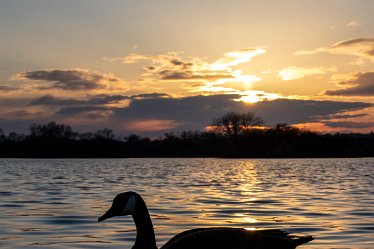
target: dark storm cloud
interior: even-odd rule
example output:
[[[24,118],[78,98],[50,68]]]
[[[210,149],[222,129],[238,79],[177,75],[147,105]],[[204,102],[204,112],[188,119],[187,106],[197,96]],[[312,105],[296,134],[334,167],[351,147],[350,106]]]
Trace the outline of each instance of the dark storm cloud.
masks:
[[[374,72],[365,72],[363,73],[359,72],[361,73],[356,73],[352,79],[345,81],[339,83],[339,85],[344,86],[349,86],[345,89],[326,91],[327,96],[328,95],[335,95],[356,96],[373,96],[374,94]]]
[[[326,125],[333,128],[346,128],[350,129],[355,128],[367,128],[374,127],[374,122],[324,122],[325,124]]]
[[[103,74],[93,73],[86,70],[78,69],[67,69],[59,70],[47,70],[31,71],[25,72],[18,74],[18,78],[24,79],[42,81],[52,82],[52,85],[43,87],[39,87],[39,89],[60,89],[69,91],[80,90],[88,90],[99,89],[105,87],[104,83],[109,82],[119,82],[119,80],[113,77],[108,76]]]

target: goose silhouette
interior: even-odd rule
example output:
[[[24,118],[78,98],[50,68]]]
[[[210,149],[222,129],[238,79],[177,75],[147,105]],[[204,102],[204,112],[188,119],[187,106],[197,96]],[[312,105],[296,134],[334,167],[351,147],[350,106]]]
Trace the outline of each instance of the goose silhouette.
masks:
[[[213,227],[215,228],[199,228],[185,231],[176,235],[159,249],[291,249],[315,239],[310,236],[293,236],[288,233],[278,229],[258,230],[250,231],[243,228]],[[142,197],[135,192],[125,192],[117,195],[114,199],[111,207],[105,214],[98,219],[99,222],[115,216],[122,216],[131,215],[136,225],[137,234],[135,243],[131,249],[157,249],[154,231],[151,219],[146,205]]]

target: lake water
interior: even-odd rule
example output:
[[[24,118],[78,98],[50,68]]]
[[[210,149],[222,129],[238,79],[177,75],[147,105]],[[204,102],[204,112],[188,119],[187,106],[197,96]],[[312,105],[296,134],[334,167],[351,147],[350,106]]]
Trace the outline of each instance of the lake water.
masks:
[[[353,249],[374,249],[374,158],[356,159],[156,159],[60,159],[56,160],[32,159],[0,159],[0,248],[131,248],[136,234],[135,228],[131,217],[117,217],[98,224],[96,219],[105,212],[116,194],[130,190],[139,192],[147,203],[155,228],[157,243],[160,247],[175,234],[187,229],[199,227],[221,226],[253,228],[277,228],[298,234],[313,235],[317,239],[299,248],[320,249],[346,248]]]

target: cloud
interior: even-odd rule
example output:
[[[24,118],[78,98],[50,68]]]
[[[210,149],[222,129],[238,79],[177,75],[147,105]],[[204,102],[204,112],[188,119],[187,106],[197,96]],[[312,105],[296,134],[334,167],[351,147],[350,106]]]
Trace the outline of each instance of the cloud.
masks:
[[[225,70],[226,68],[235,66],[248,62],[254,57],[258,55],[266,53],[266,50],[262,48],[248,48],[246,49],[242,49],[242,50],[225,53],[225,57],[211,64],[210,67],[214,70]]]
[[[16,87],[12,87],[5,85],[0,85],[0,91],[5,92],[16,91],[20,89]]]
[[[187,59],[182,58],[182,52],[169,52],[165,54],[151,56],[136,54],[131,54],[125,57],[119,58],[105,59],[111,61],[120,61],[125,64],[133,64],[144,60],[150,64],[144,67],[145,72],[142,76],[143,81],[152,82],[180,82],[189,84],[204,83],[201,87],[194,87],[194,92],[206,92],[208,87],[213,91],[217,91],[217,85],[223,84],[229,82],[239,82],[247,85],[247,90],[250,83],[261,80],[262,79],[254,75],[246,75],[240,70],[234,70],[234,67],[248,62],[255,56],[265,53],[267,51],[262,48],[249,48],[230,52],[224,54],[223,57],[213,62],[209,62],[205,59],[194,57],[190,57]],[[222,87],[219,88],[225,91],[229,90]],[[189,87],[185,85],[187,89]]]
[[[241,112],[246,112],[251,111],[262,117],[269,125],[273,124],[286,122],[290,124],[311,121],[336,118],[336,115],[342,115],[346,112],[364,109],[372,106],[372,104],[360,102],[345,102],[325,101],[277,99],[248,104],[241,101],[236,101],[243,96],[232,94],[223,94],[221,95],[202,96],[202,95],[179,98],[167,98],[163,97],[145,98],[132,98],[128,106],[124,107],[114,107],[102,105],[103,103],[98,102],[94,105],[92,100],[90,106],[79,106],[65,107],[59,110],[56,114],[63,115],[79,115],[86,112],[103,111],[113,111],[113,116],[117,121],[122,119],[134,121],[143,120],[173,120],[187,129],[195,128],[196,129],[201,128],[210,123],[212,119],[225,113],[230,111]]]
[[[261,101],[266,101],[278,99],[283,97],[282,96],[278,94],[273,93],[269,93],[262,91],[254,90],[250,90],[242,93],[240,98],[235,100],[240,101],[242,101],[246,103],[255,103]]]
[[[329,115],[327,118],[325,115],[324,119],[342,119],[355,118],[359,118],[364,117],[369,115],[366,113],[359,113],[357,114],[337,114]]]
[[[37,106],[29,106],[24,109],[33,115],[19,114],[25,117],[20,120],[19,116],[8,116],[0,122],[0,127],[7,130],[11,130],[15,127],[27,127],[34,122],[38,123],[43,122],[54,121],[68,124],[81,131],[94,130],[105,127],[109,127],[118,133],[127,134],[136,132],[148,136],[159,136],[166,132],[186,130],[202,130],[210,124],[213,119],[231,111],[242,113],[247,112],[254,112],[258,116],[265,120],[267,125],[274,125],[278,123],[299,124],[311,122],[334,122],[333,118],[337,118],[341,115],[339,121],[344,122],[343,115],[360,111],[361,115],[365,115],[365,109],[373,106],[373,104],[361,102],[315,101],[311,100],[277,99],[258,102],[250,104],[237,100],[244,96],[237,94],[225,94],[205,96],[201,95],[177,98],[171,97],[161,93],[144,94],[129,96],[113,96],[107,95],[93,96],[84,100],[76,99],[61,99],[50,96],[45,96],[35,101]],[[112,105],[113,101],[127,98],[128,104],[124,106]],[[43,112],[44,108],[49,112]],[[368,118],[366,122],[372,122]],[[20,123],[15,125],[15,121]]]
[[[160,72],[159,71],[160,79],[165,80],[200,80],[215,81],[221,79],[225,79],[234,78],[232,75],[228,74],[221,74],[205,72],[203,73],[195,73],[191,71],[178,71],[168,70],[164,70]]]
[[[76,106],[83,105],[102,105],[109,104],[121,101],[130,99],[130,97],[119,95],[99,95],[91,96],[90,98],[86,99],[65,99],[57,98],[51,95],[45,95],[36,100],[32,101],[29,105],[30,106],[67,106],[72,105]]]
[[[346,87],[346,88],[338,90],[334,90],[326,91],[325,94],[330,95],[354,96],[373,96],[374,94],[374,71],[370,72],[365,72],[363,73],[361,72],[353,74],[351,79],[344,81],[339,82],[338,85],[341,86]]]
[[[112,109],[108,107],[102,106],[89,106],[87,107],[67,107],[62,109],[55,113],[55,114],[63,116],[73,117],[75,116],[79,116],[81,117],[82,115],[87,116],[90,118],[92,117],[94,119],[99,117],[101,117],[99,118],[106,117],[112,114]]]
[[[151,93],[147,94],[141,94],[129,96],[119,95],[108,95],[104,94],[89,96],[85,99],[67,99],[57,98],[52,95],[45,95],[29,103],[28,106],[85,106],[106,105],[120,103],[126,100],[137,99],[154,98],[158,98],[169,97],[169,95],[164,93]]]
[[[358,21],[352,21],[348,23],[347,22],[346,26],[351,27],[357,27],[361,25]]]
[[[141,94],[133,95],[129,98],[133,99],[137,99],[152,98],[165,98],[170,97],[170,95],[165,93],[144,93],[146,94]]]
[[[233,76],[229,73],[224,70],[223,71],[217,70],[210,70],[208,63],[203,61],[198,58],[193,58],[188,61],[183,60],[180,56],[180,53],[172,52],[168,52],[170,53],[159,55],[154,56],[150,56],[135,54],[131,54],[123,58],[116,58],[121,61],[125,64],[130,64],[138,62],[142,60],[150,61],[150,65],[144,68],[147,72],[147,75],[152,75],[161,80],[165,80],[176,81],[181,80],[185,81],[189,80],[196,81],[214,81],[225,78],[233,78]]]
[[[318,75],[325,74],[331,72],[336,71],[336,68],[315,67],[311,68],[310,68],[291,66],[280,70],[278,74],[281,79],[285,81],[290,80],[300,79],[311,75]]]
[[[230,67],[249,62],[252,58],[258,55],[266,53],[266,50],[263,48],[248,48],[239,50],[228,52],[224,54],[224,57],[212,63],[208,63],[197,57],[190,59],[190,61],[185,61],[179,57],[182,52],[169,52],[165,54],[158,55],[152,56],[137,54],[131,54],[127,56],[123,57],[113,58],[104,58],[105,60],[110,61],[120,61],[125,64],[132,64],[144,60],[150,61],[154,64],[166,65],[169,64],[187,69],[196,66],[206,66],[212,70],[215,71],[225,70]]]
[[[143,60],[145,61],[149,61],[152,63],[150,64],[163,65],[172,64],[177,66],[181,66],[187,68],[192,67],[194,64],[193,59],[191,62],[187,62],[183,61],[180,57],[181,52],[169,52],[165,54],[155,55],[148,55],[134,54],[130,54],[124,57],[110,58],[105,58],[106,60],[111,62],[116,61],[120,61],[124,64],[131,64],[139,62]]]
[[[374,129],[374,122],[324,122],[327,126],[335,128],[346,128],[350,129],[355,128],[361,129],[362,128],[369,128],[373,127]]]
[[[292,124],[297,123],[308,122],[323,119],[323,117],[335,114],[340,114],[345,112],[364,109],[372,106],[372,104],[357,102],[343,102],[302,100],[278,99],[270,101],[264,101],[251,104],[250,105],[240,101],[234,101],[242,96],[234,95],[226,94],[228,95],[196,96],[180,98],[173,98],[133,100],[128,107],[113,110],[114,115],[117,119],[150,120],[154,119],[165,120],[173,120],[180,125],[176,129],[202,129],[210,123],[212,119],[230,111],[241,112],[254,112],[259,116],[263,118],[268,125],[273,125],[277,123],[287,123]]]
[[[138,132],[142,132],[147,131],[145,132],[154,131],[162,131],[169,130],[178,126],[178,124],[176,121],[172,120],[149,119],[144,120],[140,120],[128,123],[127,129],[130,131]]]
[[[81,69],[55,69],[51,70],[47,70],[29,71],[20,73],[15,76],[15,79],[27,80],[42,81],[50,82],[53,84],[46,86],[40,86],[39,89],[60,89],[68,91],[87,90],[101,89],[105,87],[108,83],[120,83],[121,80],[110,75],[102,74],[91,72],[87,70]]]
[[[303,55],[319,53],[324,52],[332,54],[343,54],[356,56],[361,58],[365,58],[374,63],[374,38],[355,38],[357,39],[352,39],[339,42],[327,47],[318,48],[314,50],[310,51],[300,51],[294,54],[299,55]]]
[[[40,113],[41,112],[37,113],[27,110],[15,110],[13,111],[9,111],[3,114],[2,116],[6,116],[7,118],[14,119],[27,119],[33,117],[31,116],[42,114]]]
[[[305,100],[279,99],[275,99],[277,100],[261,102],[252,110],[262,117],[271,124],[282,123],[282,122],[291,124],[314,121],[318,121],[332,115],[341,114],[350,111],[360,110],[373,106],[370,103],[356,102],[321,101]]]
[[[70,105],[79,105],[84,104],[87,102],[83,100],[69,99],[63,99],[55,98],[54,96],[50,95],[45,95],[33,101],[28,104],[30,106],[36,106],[40,105],[47,106],[51,106]]]

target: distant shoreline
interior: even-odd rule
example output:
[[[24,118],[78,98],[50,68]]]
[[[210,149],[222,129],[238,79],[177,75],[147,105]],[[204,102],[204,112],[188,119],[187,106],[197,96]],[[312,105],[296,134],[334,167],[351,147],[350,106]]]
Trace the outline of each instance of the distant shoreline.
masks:
[[[231,158],[246,159],[267,158],[271,159],[278,158],[351,158],[374,157],[374,132],[366,134],[352,133],[320,134],[285,125],[280,125],[266,129],[252,129],[244,130],[237,134],[233,133],[229,134],[225,133],[193,131],[183,131],[176,133],[167,133],[162,137],[155,139],[133,135],[124,137],[116,136],[110,129],[102,129],[94,133],[79,133],[72,131],[69,126],[50,123],[46,125],[34,125],[30,130],[30,134],[20,134],[12,133],[8,135],[0,134],[0,158]]]

